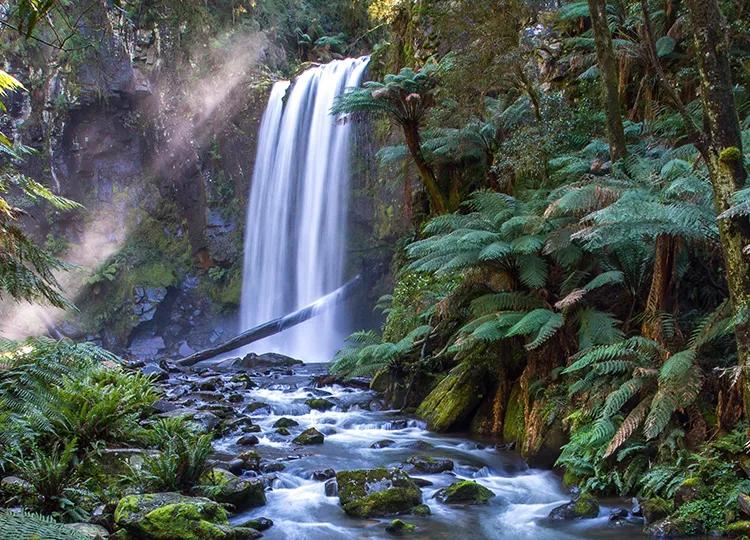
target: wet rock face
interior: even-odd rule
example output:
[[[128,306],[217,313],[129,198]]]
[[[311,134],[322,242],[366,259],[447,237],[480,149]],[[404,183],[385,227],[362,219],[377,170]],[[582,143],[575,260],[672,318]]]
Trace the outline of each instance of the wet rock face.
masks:
[[[135,317],[141,322],[151,321],[154,317],[159,304],[164,300],[167,294],[167,289],[164,287],[147,287],[137,286],[134,290],[134,298],[132,310]]]
[[[374,469],[370,470],[339,471],[336,475],[340,505],[349,516],[365,518],[391,515],[409,512],[413,508],[422,503],[422,495],[420,490],[407,474],[397,469]]]

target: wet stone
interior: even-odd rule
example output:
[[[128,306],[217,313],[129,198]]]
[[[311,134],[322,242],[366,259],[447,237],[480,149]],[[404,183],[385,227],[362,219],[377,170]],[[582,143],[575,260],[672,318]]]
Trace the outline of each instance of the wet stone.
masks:
[[[263,473],[270,473],[282,471],[286,468],[286,464],[279,462],[268,462],[270,463],[265,463],[261,465],[260,470]]]
[[[237,444],[243,446],[251,446],[259,444],[259,440],[257,436],[253,435],[246,435],[241,437],[237,440]]]
[[[312,478],[317,481],[323,481],[328,480],[336,476],[336,470],[330,469],[320,470],[314,471],[312,474]]]
[[[413,456],[407,459],[407,464],[412,466],[414,470],[428,474],[435,474],[453,470],[454,464],[452,460],[441,458],[435,458],[427,456]]]
[[[309,428],[293,439],[294,444],[306,445],[310,445],[323,444],[324,440],[324,436],[321,432],[314,428]]]
[[[378,449],[385,448],[393,446],[397,443],[396,442],[392,440],[388,439],[382,439],[384,440],[377,441],[371,444],[369,448]]]
[[[299,423],[291,418],[283,417],[276,420],[272,427],[279,428],[286,428],[295,427],[299,425]]]
[[[273,526],[273,520],[263,517],[259,518],[254,518],[242,523],[240,527],[250,528],[260,532],[267,530]]]
[[[452,484],[446,488],[442,489],[436,494],[436,498],[441,502],[447,504],[485,504],[496,495],[490,490],[478,483],[473,481],[464,480]]]
[[[331,401],[324,398],[312,398],[305,401],[305,404],[309,407],[314,410],[325,411],[331,409],[336,405]]]

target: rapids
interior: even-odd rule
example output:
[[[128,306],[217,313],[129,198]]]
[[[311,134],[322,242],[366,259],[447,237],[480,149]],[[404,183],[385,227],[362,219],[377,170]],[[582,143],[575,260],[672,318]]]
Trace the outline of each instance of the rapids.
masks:
[[[401,516],[404,520],[417,525],[418,531],[411,538],[451,539],[463,536],[474,539],[619,539],[640,537],[640,525],[609,521],[610,506],[603,504],[598,518],[571,522],[550,522],[545,518],[553,508],[569,501],[570,497],[553,471],[531,469],[513,452],[499,449],[491,442],[461,436],[441,435],[428,431],[423,422],[395,411],[377,411],[377,396],[369,390],[335,385],[316,388],[311,377],[327,373],[327,364],[305,364],[286,370],[271,370],[253,379],[260,387],[246,391],[245,403],[259,401],[268,404],[252,420],[261,427],[260,443],[253,448],[266,460],[283,463],[285,469],[272,473],[266,505],[234,516],[232,522],[238,524],[250,518],[265,517],[273,520],[274,526],[264,532],[264,538],[317,540],[391,537],[384,529],[391,519],[358,520],[345,515],[336,496],[326,496],[324,482],[313,480],[313,472],[325,469],[342,470],[399,466],[410,456],[417,454],[452,459],[456,465],[453,472],[430,475],[411,475],[431,481],[432,485],[422,489],[423,499],[432,511],[431,517]],[[434,493],[458,479],[473,479],[492,490],[497,495],[488,505],[460,507],[444,505],[433,498]],[[309,427],[315,427],[326,435],[324,444],[305,447],[293,445],[290,437],[274,434],[273,423],[282,416],[297,420],[299,427],[292,428],[292,436]],[[312,397],[326,397],[338,405],[327,412],[311,410],[303,401]],[[237,433],[215,442],[217,450],[235,453],[244,450],[235,445]],[[386,439],[393,441],[391,448],[371,448],[372,443]],[[613,501],[627,507],[629,502]]]

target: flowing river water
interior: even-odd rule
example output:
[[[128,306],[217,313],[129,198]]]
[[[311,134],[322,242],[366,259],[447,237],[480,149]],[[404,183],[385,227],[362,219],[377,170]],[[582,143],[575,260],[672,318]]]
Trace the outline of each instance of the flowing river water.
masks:
[[[423,501],[430,507],[431,515],[423,517],[408,515],[401,518],[418,527],[412,538],[449,539],[464,537],[474,539],[619,539],[640,537],[641,524],[610,520],[609,515],[616,503],[629,508],[629,502],[621,501],[602,505],[598,518],[564,522],[547,520],[552,509],[571,500],[554,471],[530,469],[515,453],[498,448],[492,441],[429,432],[422,421],[396,411],[377,410],[381,403],[375,393],[364,388],[337,385],[316,387],[313,378],[327,373],[327,364],[305,364],[292,367],[250,371],[256,389],[242,390],[243,400],[229,399],[226,403],[239,413],[250,403],[265,403],[251,414],[254,423],[260,426],[259,443],[251,448],[236,445],[240,432],[231,433],[213,444],[218,451],[232,456],[252,448],[262,456],[268,488],[266,505],[235,515],[232,522],[239,524],[251,518],[269,517],[275,525],[263,533],[265,538],[318,540],[391,537],[385,528],[392,518],[356,519],[348,517],[341,508],[337,496],[326,492],[325,482],[313,479],[313,472],[328,469],[337,471],[383,467],[400,467],[411,456],[420,454],[454,461],[454,471],[437,474],[411,474],[430,483],[422,489]],[[487,505],[455,506],[443,504],[434,498],[436,491],[460,479],[472,479],[490,489],[496,495]],[[326,435],[323,445],[296,446],[291,438],[308,427],[314,427]],[[292,418],[300,424],[287,436],[277,434],[272,424],[281,417]],[[313,397],[324,397],[337,404],[333,409],[323,412],[311,409],[304,402]],[[169,381],[170,393],[195,380],[193,375],[178,375]],[[216,377],[216,367],[197,369],[201,377]],[[228,396],[233,392],[232,383],[228,382],[218,394]],[[374,442],[389,440],[390,447],[372,448]],[[232,374],[220,375],[224,381],[231,380]],[[245,470],[244,475],[260,474]]]

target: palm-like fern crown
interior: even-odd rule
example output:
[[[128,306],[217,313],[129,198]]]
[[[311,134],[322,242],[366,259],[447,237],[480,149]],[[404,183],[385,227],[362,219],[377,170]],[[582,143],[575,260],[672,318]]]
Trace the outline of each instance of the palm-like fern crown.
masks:
[[[387,74],[382,82],[368,81],[359,89],[353,89],[337,98],[331,110],[332,114],[347,114],[354,113],[379,114],[391,116],[400,124],[420,124],[426,112],[434,103],[433,92],[437,83],[438,66],[434,64],[428,64],[416,72],[410,68],[404,68],[397,74]]]

